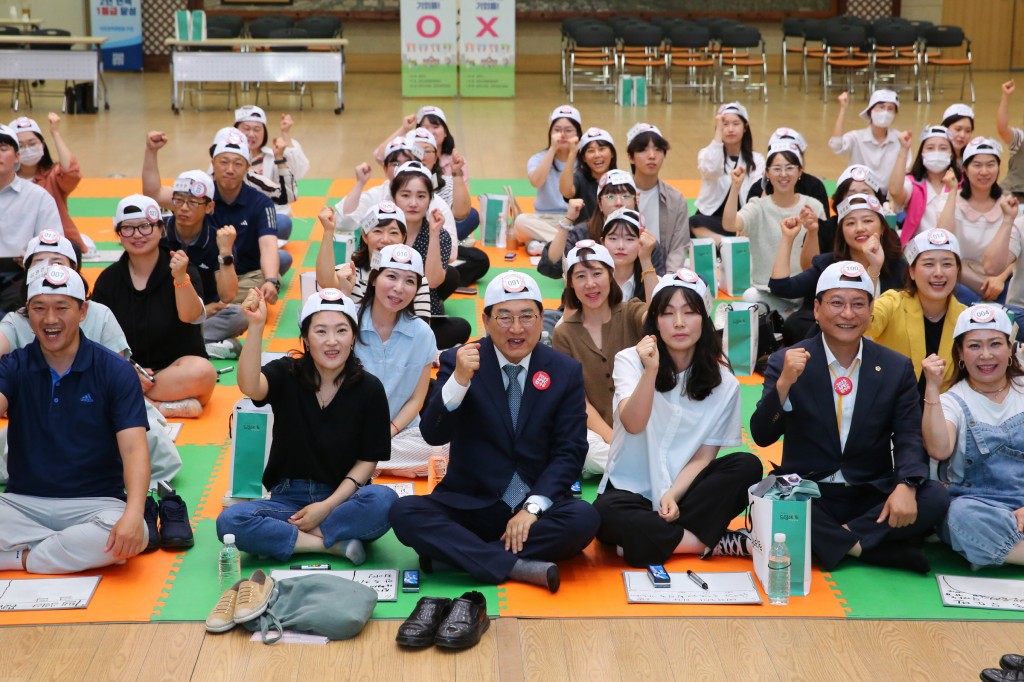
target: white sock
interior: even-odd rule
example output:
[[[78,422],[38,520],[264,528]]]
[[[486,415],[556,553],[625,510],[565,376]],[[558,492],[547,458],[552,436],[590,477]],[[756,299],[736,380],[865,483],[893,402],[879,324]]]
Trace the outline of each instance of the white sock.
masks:
[[[22,556],[25,550],[18,550],[14,551],[0,552],[0,570],[25,570],[22,561]]]

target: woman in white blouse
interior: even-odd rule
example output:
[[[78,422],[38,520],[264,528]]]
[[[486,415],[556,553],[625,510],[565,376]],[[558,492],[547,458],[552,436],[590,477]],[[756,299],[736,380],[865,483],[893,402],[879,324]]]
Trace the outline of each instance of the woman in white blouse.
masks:
[[[613,433],[609,463],[594,504],[602,519],[598,540],[616,546],[627,563],[636,567],[663,563],[673,554],[750,556],[747,531],[728,531],[729,524],[747,505],[747,489],[762,478],[762,463],[753,455],[741,452],[718,457],[719,448],[740,445],[741,401],[739,383],[732,373],[709,314],[712,298],[705,283],[694,273],[684,269],[663,277],[654,291],[644,327],[645,336],[636,346],[617,353],[614,364]]]

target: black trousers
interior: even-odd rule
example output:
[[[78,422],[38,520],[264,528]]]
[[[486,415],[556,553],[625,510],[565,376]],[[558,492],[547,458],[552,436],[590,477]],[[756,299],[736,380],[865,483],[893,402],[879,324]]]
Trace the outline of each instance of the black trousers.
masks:
[[[949,504],[949,495],[939,482],[928,480],[917,488],[917,500],[918,512],[916,522],[903,528],[891,528],[887,521],[876,523],[889,495],[872,486],[849,486],[845,484],[827,483],[819,484],[822,497],[812,500],[811,522],[812,550],[825,570],[832,570],[845,558],[850,549],[860,542],[862,548],[869,549],[887,541],[922,539],[944,518]]]
[[[530,527],[527,540],[518,556],[506,550],[501,538],[513,513],[505,503],[499,500],[485,508],[468,510],[456,509],[439,502],[432,495],[400,497],[391,508],[389,518],[397,538],[416,553],[463,568],[478,581],[491,584],[503,583],[519,558],[554,562],[570,558],[578,554],[590,544],[598,527],[599,518],[592,506],[580,500],[566,499],[557,501]]]
[[[653,501],[633,492],[615,489],[610,483],[593,504],[602,518],[597,537],[600,542],[622,546],[624,559],[629,565],[639,567],[663,563],[672,555],[687,529],[707,546],[714,547],[735,517],[747,506],[747,489],[763,477],[763,467],[759,459],[750,453],[733,453],[713,460],[695,478],[679,503],[680,517],[671,523],[663,520],[657,511],[651,510]]]
[[[488,271],[490,267],[489,259],[487,253],[481,249],[474,247],[466,247],[460,245],[458,249],[458,259],[464,262],[454,267],[459,272],[461,280],[460,286],[469,286],[483,277]]]

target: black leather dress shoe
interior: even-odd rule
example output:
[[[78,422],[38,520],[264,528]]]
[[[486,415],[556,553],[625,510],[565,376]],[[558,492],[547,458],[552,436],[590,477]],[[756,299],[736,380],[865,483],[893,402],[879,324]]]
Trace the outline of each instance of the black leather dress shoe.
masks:
[[[418,602],[412,613],[399,628],[396,637],[396,642],[401,645],[411,647],[426,647],[434,643],[435,635],[450,609],[453,600],[448,598],[422,597]]]
[[[1024,682],[1024,671],[1018,670],[1007,670],[999,668],[986,668],[980,674],[980,679],[984,682]]]
[[[464,594],[459,598],[453,601],[450,610],[437,630],[434,642],[437,646],[446,648],[459,649],[469,648],[477,644],[490,625],[486,610],[485,596],[475,590]]]
[[[1004,654],[1000,660],[1000,667],[1005,670],[1024,671],[1024,655],[1020,654]]]

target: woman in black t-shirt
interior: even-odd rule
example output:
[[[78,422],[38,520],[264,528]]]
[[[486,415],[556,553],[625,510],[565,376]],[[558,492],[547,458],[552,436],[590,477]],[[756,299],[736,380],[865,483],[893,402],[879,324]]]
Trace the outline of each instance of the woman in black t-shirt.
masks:
[[[304,351],[296,357],[283,357],[260,367],[262,336],[268,315],[261,291],[253,288],[241,306],[250,326],[238,365],[238,387],[258,406],[269,404],[274,412],[273,439],[262,482],[271,494],[270,499],[239,503],[224,510],[217,519],[218,537],[233,533],[238,547],[244,551],[284,561],[296,553],[329,553],[344,557],[359,566],[366,559],[363,543],[378,539],[389,529],[388,512],[397,495],[391,488],[369,483],[378,462],[389,460],[391,447],[388,400],[380,380],[364,371],[352,348],[358,336],[356,305],[337,289],[328,288],[314,294],[305,301],[300,318],[300,338]]]
[[[114,220],[115,230],[125,251],[119,260],[105,269],[97,279],[92,298],[110,308],[125,334],[133,361],[143,369],[139,374],[144,395],[166,418],[199,417],[212,394],[216,383],[216,372],[206,353],[201,324],[205,319],[200,273],[182,250],[172,252],[159,246],[165,228],[157,202],[142,195],[132,195],[119,202]]]

